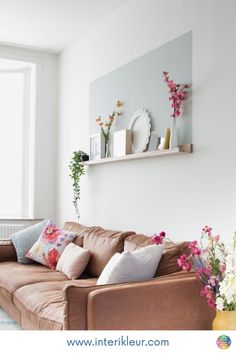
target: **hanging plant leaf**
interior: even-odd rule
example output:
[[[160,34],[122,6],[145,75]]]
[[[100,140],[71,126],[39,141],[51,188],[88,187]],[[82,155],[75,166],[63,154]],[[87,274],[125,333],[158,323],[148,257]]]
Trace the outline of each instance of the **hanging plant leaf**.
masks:
[[[84,152],[80,150],[78,151],[74,151],[71,159],[69,164],[70,174],[69,176],[72,180],[73,194],[73,205],[74,205],[77,217],[80,218],[79,208],[78,207],[78,202],[80,199],[80,180],[81,176],[85,175],[85,169],[83,165],[81,163],[89,159],[88,155]]]

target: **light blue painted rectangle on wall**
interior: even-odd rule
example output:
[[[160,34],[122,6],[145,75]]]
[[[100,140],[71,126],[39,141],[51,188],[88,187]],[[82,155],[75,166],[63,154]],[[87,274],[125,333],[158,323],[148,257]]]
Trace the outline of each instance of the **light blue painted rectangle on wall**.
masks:
[[[117,98],[125,104],[122,108],[123,115],[117,118],[114,123],[112,129],[113,131],[128,128],[131,122],[132,116],[135,111],[140,108],[146,108],[150,114],[152,130],[157,132],[159,136],[164,136],[166,130],[170,125],[172,111],[168,97],[168,89],[162,78],[162,71],[168,71],[171,79],[180,84],[192,84],[192,31],[185,34],[145,54],[90,83],[90,135],[101,132],[96,123],[96,118],[100,115],[105,118],[113,112]],[[181,118],[177,118],[178,134],[178,140],[179,144],[187,144],[192,142],[192,109],[191,88],[189,91],[188,98],[184,103],[184,112]]]

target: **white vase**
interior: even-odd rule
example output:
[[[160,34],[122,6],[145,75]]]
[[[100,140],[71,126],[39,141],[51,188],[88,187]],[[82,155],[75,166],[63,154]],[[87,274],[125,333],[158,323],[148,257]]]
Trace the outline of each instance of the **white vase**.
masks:
[[[171,118],[171,127],[170,144],[170,149],[172,149],[178,147],[177,129],[176,119],[178,118]]]

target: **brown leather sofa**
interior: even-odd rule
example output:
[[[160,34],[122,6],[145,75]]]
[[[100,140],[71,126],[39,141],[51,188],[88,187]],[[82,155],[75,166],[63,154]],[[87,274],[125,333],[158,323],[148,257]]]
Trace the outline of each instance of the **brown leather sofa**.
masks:
[[[69,280],[64,274],[49,269],[39,264],[28,265],[18,264],[14,248],[10,241],[0,241],[0,306],[25,329],[54,330],[170,330],[199,330],[210,329],[214,312],[208,308],[205,300],[199,296],[201,285],[192,273],[186,273],[179,270],[176,265],[176,259],[186,246],[184,243],[177,245],[170,244],[166,249],[159,265],[155,278],[149,281],[97,286],[96,282],[105,265],[114,253],[126,250],[133,250],[149,245],[151,241],[149,237],[142,235],[137,235],[133,232],[120,232],[103,229],[99,227],[87,227],[74,222],[69,222],[64,224],[64,229],[76,231],[78,235],[74,242],[83,247],[90,249],[91,257],[87,269],[81,278],[76,280]]]

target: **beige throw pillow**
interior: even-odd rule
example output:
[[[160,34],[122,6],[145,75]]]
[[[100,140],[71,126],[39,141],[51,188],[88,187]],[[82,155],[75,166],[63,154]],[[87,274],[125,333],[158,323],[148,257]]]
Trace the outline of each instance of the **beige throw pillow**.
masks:
[[[89,261],[90,255],[90,251],[72,243],[70,243],[65,249],[62,254],[57,264],[56,270],[61,272],[65,274],[69,279],[76,279],[82,274],[86,267]]]

